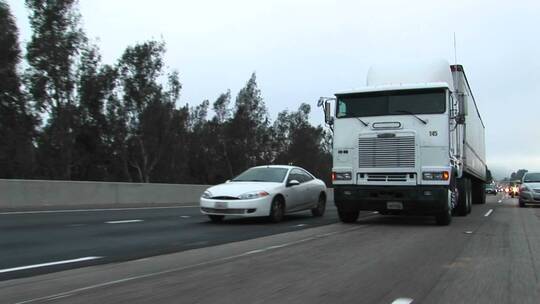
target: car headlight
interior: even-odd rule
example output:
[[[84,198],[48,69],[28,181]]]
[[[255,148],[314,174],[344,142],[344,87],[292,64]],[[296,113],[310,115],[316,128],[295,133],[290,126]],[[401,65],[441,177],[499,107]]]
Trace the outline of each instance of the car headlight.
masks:
[[[351,180],[352,178],[352,172],[333,172],[332,175],[332,179],[335,180]]]
[[[208,199],[212,197],[211,191],[210,193],[207,189],[206,192],[205,190],[201,196],[201,198],[203,198]]]
[[[238,198],[244,200],[249,199],[253,199],[268,196],[269,194],[268,192],[264,191],[251,191],[253,192],[248,192],[238,196]]]
[[[450,176],[448,171],[443,171],[439,172],[423,172],[423,175],[422,173],[423,180],[444,180],[444,181],[448,180]]]

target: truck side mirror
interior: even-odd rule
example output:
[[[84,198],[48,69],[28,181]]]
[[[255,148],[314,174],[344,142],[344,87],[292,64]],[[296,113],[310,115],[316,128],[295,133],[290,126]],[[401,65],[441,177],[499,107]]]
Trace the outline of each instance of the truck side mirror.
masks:
[[[328,125],[332,125],[333,123],[333,118],[331,115],[331,103],[328,101],[327,100],[324,104],[325,120],[325,121]]]

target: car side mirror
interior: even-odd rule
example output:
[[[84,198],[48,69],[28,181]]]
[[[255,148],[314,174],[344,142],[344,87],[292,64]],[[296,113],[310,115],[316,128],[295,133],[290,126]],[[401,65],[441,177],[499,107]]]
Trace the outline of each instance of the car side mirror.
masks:
[[[299,185],[301,183],[297,180],[291,180],[287,183],[287,187],[290,187]]]

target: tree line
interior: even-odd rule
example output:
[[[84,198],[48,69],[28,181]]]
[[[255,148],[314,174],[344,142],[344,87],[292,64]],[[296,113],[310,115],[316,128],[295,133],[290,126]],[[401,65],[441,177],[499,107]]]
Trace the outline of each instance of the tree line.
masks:
[[[186,183],[212,184],[222,182],[255,165],[272,164],[293,164],[304,167],[319,177],[328,179],[331,169],[330,136],[321,126],[312,126],[309,121],[311,106],[303,103],[296,111],[285,110],[279,113],[275,121],[271,121],[254,72],[235,97],[229,90],[224,92],[214,101],[205,100],[195,105],[179,105],[182,86],[178,71],[167,69],[164,60],[166,45],[164,41],[150,40],[128,46],[114,64],[103,64],[98,46],[87,38],[81,24],[81,19],[76,0],[26,0],[32,34],[23,54],[19,41],[17,24],[5,0],[0,0],[0,178],[141,182]]]

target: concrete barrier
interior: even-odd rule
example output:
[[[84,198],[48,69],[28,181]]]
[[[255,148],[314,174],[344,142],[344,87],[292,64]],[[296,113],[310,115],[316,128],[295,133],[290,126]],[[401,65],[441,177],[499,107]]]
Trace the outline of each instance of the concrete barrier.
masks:
[[[160,184],[93,182],[65,181],[33,180],[8,180],[0,179],[0,209],[21,209],[51,207],[110,206],[172,204],[177,205],[192,205],[197,204],[201,194],[208,186],[204,185],[170,184]]]
[[[25,210],[71,208],[109,208],[135,206],[192,205],[197,205],[202,192],[209,187],[208,185],[135,183],[95,182],[77,181],[24,180],[12,180],[0,179],[0,210]],[[333,188],[327,188],[328,202],[333,204]]]

